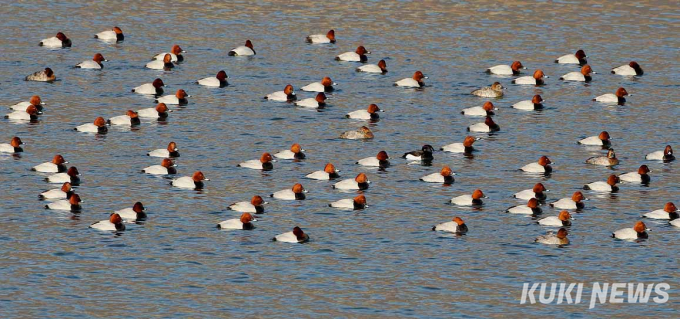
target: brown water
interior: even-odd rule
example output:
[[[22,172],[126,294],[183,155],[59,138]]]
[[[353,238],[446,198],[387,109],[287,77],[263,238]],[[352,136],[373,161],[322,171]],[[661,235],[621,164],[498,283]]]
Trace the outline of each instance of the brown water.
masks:
[[[0,208],[0,317],[374,317],[635,316],[670,317],[678,311],[677,243],[679,230],[661,222],[646,222],[653,230],[648,241],[634,243],[611,240],[611,231],[632,226],[641,214],[680,200],[678,165],[644,161],[644,154],[678,144],[678,58],[680,9],[671,2],[597,3],[478,2],[454,4],[435,2],[182,2],[162,3],[122,1],[91,4],[19,3],[3,6],[0,64],[0,102],[8,106],[38,93],[48,105],[40,122],[32,125],[0,120],[0,138],[4,144],[15,134],[28,143],[21,157],[0,156],[0,183],[5,185]],[[644,162],[653,170],[650,187],[623,184],[618,195],[585,194],[591,199],[570,230],[571,245],[562,249],[534,244],[533,239],[546,231],[527,217],[503,214],[508,207],[522,203],[511,196],[541,180],[550,190],[549,201],[568,196],[588,182],[635,170]],[[625,282],[670,283],[668,304],[605,304],[588,311],[588,299],[578,305],[519,305],[524,282]],[[474,159],[436,152],[433,166],[408,165],[397,156],[427,143],[437,147],[464,139],[466,127],[481,120],[460,115],[460,110],[486,101],[467,93],[496,81],[508,87],[505,98],[493,102],[500,108],[495,119],[503,130],[478,142]],[[136,130],[114,128],[101,137],[73,132],[72,128],[102,115],[107,118],[154,105],[153,100],[128,91],[157,77],[164,79],[169,93],[183,87],[193,96],[188,106],[171,114],[167,124],[146,121]],[[44,210],[36,195],[52,186],[28,168],[51,159],[58,152],[81,171],[84,183],[77,190],[86,202],[79,215]],[[305,202],[270,201],[254,232],[219,232],[215,223],[239,215],[226,209],[227,204],[286,188],[299,181],[310,191]],[[326,203],[355,195],[332,190],[329,183],[302,179],[305,174],[320,169],[331,160],[346,179],[365,171],[373,183],[366,193],[370,207],[360,214],[329,209]],[[172,139],[181,147],[178,171],[185,176],[200,168],[210,180],[202,193],[171,188],[166,179],[138,174],[140,169],[161,161],[145,156],[146,151],[163,147]],[[340,84],[324,112],[310,112],[261,98],[291,82],[297,88],[327,75]],[[117,236],[88,229],[89,225],[139,200],[147,207],[149,219]],[[377,138],[366,142],[339,140],[336,136],[363,123],[343,119],[344,114],[372,103],[386,110],[381,121],[371,126]],[[531,72],[539,67],[551,77],[542,88],[511,85],[511,78],[487,76],[485,67],[520,60]],[[288,148],[294,141],[306,148],[308,160],[297,163],[278,161],[273,172],[264,173],[235,167],[239,162]],[[576,140],[608,130],[621,163],[611,170],[582,163],[602,151],[577,145]],[[596,74],[591,84],[563,83],[557,78],[578,68],[551,63],[556,57],[583,48]],[[382,76],[355,73],[356,64],[335,62],[332,57],[362,44],[370,51],[369,62],[385,59],[390,73]],[[169,73],[142,68],[152,55],[169,50],[174,43],[186,49],[186,61]],[[470,192],[479,187],[490,197],[481,210],[460,208],[445,204],[451,197]],[[461,216],[471,229],[467,236],[455,237],[429,232],[432,225],[455,217]],[[523,174],[516,169],[545,154],[557,163],[549,179]],[[384,149],[392,156],[392,167],[383,172],[354,166],[354,162]],[[453,186],[425,185],[417,179],[447,164],[457,173]],[[272,236],[289,230],[299,224],[313,239],[305,246],[269,242]],[[632,94],[625,106],[612,107],[589,101],[594,96],[615,91],[621,85]],[[37,42],[63,30],[74,42],[73,48],[53,51],[38,47]],[[418,70],[429,76],[424,90],[397,89],[390,84]],[[193,83],[222,69],[230,76],[230,86],[221,90],[201,87]],[[608,74],[609,69],[635,60],[646,70],[644,77],[628,78]],[[547,102],[541,113],[512,110],[510,105],[540,93]],[[332,46],[304,44],[304,36],[334,28],[339,42]],[[93,34],[120,25],[127,39],[120,44],[106,44],[91,38]],[[22,81],[26,75],[48,66],[54,69],[60,81],[50,84]],[[71,67],[100,51],[108,60],[103,71],[78,70]],[[251,38],[258,54],[251,58],[226,57],[226,52]],[[558,212],[544,207],[544,217]]]

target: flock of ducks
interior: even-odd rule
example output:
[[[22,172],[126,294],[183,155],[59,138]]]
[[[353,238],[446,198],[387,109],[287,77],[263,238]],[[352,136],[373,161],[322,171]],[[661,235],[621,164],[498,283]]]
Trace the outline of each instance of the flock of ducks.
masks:
[[[77,132],[106,134],[110,125],[132,126],[140,125],[140,118],[166,119],[172,111],[168,105],[187,105],[189,96],[183,88],[170,95],[163,95],[165,85],[161,79],[132,88],[133,93],[156,96],[157,106],[136,111],[128,110],[125,114],[107,119],[98,116],[93,122],[74,127]],[[47,183],[61,184],[60,188],[42,192],[39,197],[50,202],[44,207],[55,210],[80,211],[81,198],[73,189],[80,184],[80,174],[75,166],[67,167],[68,162],[60,155],[55,155],[52,161],[33,166],[32,170],[52,174],[46,178]],[[560,227],[556,234],[551,232],[535,239],[539,244],[564,245],[569,243],[567,228],[572,225],[573,214],[584,210],[586,197],[578,190],[572,197],[559,199],[548,205],[560,210],[559,215],[538,219],[537,224],[550,227]],[[266,95],[265,99],[275,102],[288,102],[304,108],[324,108],[327,97],[336,84],[327,76],[320,81],[303,86],[299,90],[317,93],[315,97],[298,100],[293,85],[287,85],[282,90]],[[249,230],[254,228],[255,215],[264,213],[267,202],[260,196],[255,195],[251,200],[232,204],[228,208],[241,214],[239,218],[222,221],[216,226],[223,230]],[[364,191],[369,188],[370,182],[365,172],[355,177],[334,182],[333,188],[359,191],[358,196],[329,203],[330,208],[361,210],[367,207]],[[124,231],[126,223],[147,219],[142,202],[137,202],[131,207],[111,213],[108,219],[92,224],[91,228],[106,231]],[[533,188],[518,192],[513,196],[527,203],[508,208],[506,213],[537,216],[543,212],[539,205],[547,200],[547,190],[542,183],[536,183]],[[638,171],[608,177],[606,181],[598,181],[585,185],[583,189],[599,192],[617,192],[619,182],[646,184],[650,182],[648,165],[641,165]],[[259,158],[242,162],[238,166],[242,168],[261,170],[273,170],[275,160],[302,160],[306,157],[300,145],[295,142],[289,149],[273,154],[265,152]],[[489,74],[513,76],[512,84],[542,86],[548,77],[540,69],[534,71],[532,76],[520,76],[525,68],[519,60],[509,65],[496,65],[485,70]],[[166,148],[153,150],[146,155],[162,159],[159,165],[154,165],[141,169],[143,173],[157,175],[177,175],[175,160],[180,156],[177,144],[171,141]],[[581,66],[580,71],[568,73],[558,78],[563,81],[590,82],[595,73],[587,62],[585,52],[580,50],[560,57],[553,62]],[[608,151],[606,155],[586,159],[584,163],[611,167],[620,163],[611,145],[609,133],[604,131],[598,135],[581,139],[578,144],[600,146]],[[468,126],[469,132],[493,132],[501,129],[493,120],[495,106],[489,101],[480,106],[464,109],[461,113],[466,116],[486,118],[483,122]],[[376,64],[367,64],[369,51],[359,45],[356,50],[337,55],[335,60],[362,63],[355,71],[380,74],[388,73],[386,62],[382,59]],[[17,121],[36,121],[42,113],[44,104],[38,95],[9,107],[12,111],[5,117]],[[169,70],[184,61],[184,49],[175,44],[170,51],[157,54],[144,66],[149,69]],[[172,179],[172,187],[190,189],[202,189],[207,179],[200,170],[191,175]],[[645,218],[669,220],[671,225],[680,227],[677,208],[671,201],[662,208],[645,214]],[[638,220],[632,228],[621,229],[611,233],[614,238],[634,240],[648,238],[646,225]],[[451,198],[450,203],[457,206],[480,206],[487,197],[479,188],[470,193]],[[272,193],[270,197],[280,200],[305,200],[307,191],[299,182],[289,188]],[[441,151],[468,155],[475,151],[473,143],[481,138],[466,136],[462,143],[454,143],[440,147]],[[454,173],[449,166],[443,166],[439,172],[423,176],[420,181],[447,185],[454,183]],[[436,224],[431,230],[449,232],[461,235],[469,231],[461,217],[454,217],[452,221]],[[375,104],[370,104],[368,108],[347,113],[347,118],[365,121],[377,121],[382,110]],[[356,165],[384,169],[390,166],[390,158],[384,150],[375,156],[357,160]],[[546,156],[541,156],[538,160],[519,168],[526,173],[550,174],[552,161]],[[403,154],[402,159],[432,163],[435,148],[425,144],[421,149]],[[275,241],[301,243],[309,240],[309,235],[296,225],[293,230],[273,237]],[[498,81],[489,86],[475,90],[470,93],[480,97],[495,98],[502,97],[506,88]],[[614,92],[595,97],[593,101],[623,105],[629,93],[623,87]],[[336,180],[340,178],[339,172],[331,162],[324,169],[307,174],[306,178],[318,180]],[[42,40],[38,45],[50,48],[72,47],[72,41],[60,31],[54,37]],[[228,85],[226,72],[221,70],[214,76],[195,81],[198,85],[223,88]],[[395,86],[407,88],[421,88],[427,78],[420,70],[412,76],[395,82]],[[344,132],[338,137],[345,139],[372,139],[375,135],[366,125],[358,129]],[[543,108],[543,98],[536,94],[532,99],[515,103],[512,107],[519,110],[531,111]],[[611,69],[611,73],[626,76],[642,76],[643,71],[637,62]],[[125,37],[121,29],[116,28],[98,33],[94,37],[103,41],[114,42],[124,41]],[[25,81],[51,82],[57,78],[51,67],[26,76]],[[334,29],[325,34],[317,34],[306,37],[306,42],[313,44],[336,44]],[[646,155],[647,160],[669,162],[674,160],[672,148],[669,144],[665,149]],[[91,60],[77,64],[75,68],[102,69],[107,61],[102,54],[96,53]],[[228,56],[250,56],[256,54],[252,41],[248,40],[244,44],[228,52]],[[11,137],[9,144],[0,144],[0,153],[17,153],[23,151],[21,138]]]

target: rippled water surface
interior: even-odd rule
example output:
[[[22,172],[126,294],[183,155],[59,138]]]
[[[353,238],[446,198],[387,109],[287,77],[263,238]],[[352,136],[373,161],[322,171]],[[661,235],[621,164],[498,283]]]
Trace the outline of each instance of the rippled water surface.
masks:
[[[672,2],[593,3],[505,1],[461,3],[376,1],[352,2],[242,1],[224,2],[106,1],[89,5],[23,2],[3,6],[0,42],[0,101],[7,106],[39,94],[47,105],[39,124],[0,122],[0,143],[19,135],[27,144],[21,157],[0,156],[2,195],[0,231],[0,313],[2,317],[229,317],[372,317],[633,316],[672,317],[678,310],[678,241],[680,229],[649,220],[650,240],[638,243],[611,240],[611,231],[632,226],[641,214],[680,200],[678,165],[644,161],[644,155],[670,144],[678,148],[680,11]],[[653,170],[650,187],[622,184],[620,192],[609,196],[585,192],[590,199],[570,230],[571,245],[560,249],[532,243],[545,230],[528,217],[504,214],[506,208],[522,203],[511,196],[541,180],[551,191],[548,199],[567,197],[584,184],[636,169],[645,162]],[[607,304],[588,311],[588,300],[579,305],[519,305],[523,282],[571,282],[669,282],[670,302],[661,305]],[[433,166],[409,165],[398,156],[428,143],[437,147],[464,139],[467,126],[481,120],[460,115],[461,110],[486,101],[467,93],[496,81],[508,87],[505,97],[493,102],[500,108],[495,118],[502,130],[477,142],[474,159],[436,151]],[[113,128],[104,136],[76,133],[71,128],[100,116],[107,118],[155,105],[152,99],[129,92],[131,88],[161,76],[171,92],[183,87],[192,97],[188,106],[174,111],[166,123],[145,120],[137,130]],[[37,195],[51,186],[29,168],[59,153],[80,169],[84,183],[76,190],[85,201],[81,214],[45,210]],[[309,190],[308,200],[296,202],[271,200],[254,231],[218,231],[214,224],[239,214],[225,209],[231,203],[286,188],[299,181]],[[346,179],[365,171],[373,184],[365,193],[370,207],[359,213],[329,209],[327,203],[356,195],[331,189],[331,183],[302,178],[331,160]],[[139,174],[140,169],[161,162],[144,154],[151,149],[164,147],[173,139],[181,148],[178,171],[184,176],[201,169],[210,180],[202,192],[173,189],[167,179]],[[328,75],[339,85],[325,111],[313,112],[261,99],[289,83],[297,88]],[[141,200],[149,212],[149,220],[118,235],[92,230],[87,226]],[[541,88],[512,85],[509,77],[492,77],[483,72],[486,67],[521,60],[530,72],[541,67],[550,77]],[[386,110],[379,122],[370,125],[377,138],[364,142],[337,139],[338,134],[366,123],[344,119],[344,114],[372,103]],[[621,163],[612,169],[583,164],[585,159],[603,151],[576,145],[576,140],[608,130]],[[278,161],[269,173],[235,167],[239,162],[288,148],[294,141],[305,147],[308,159],[301,162]],[[559,76],[579,68],[551,63],[556,57],[583,48],[595,72],[593,83],[561,83]],[[362,44],[370,51],[369,62],[385,59],[390,72],[385,75],[358,74],[353,63],[334,62],[334,56]],[[187,50],[186,61],[169,73],[142,68],[151,56],[168,50],[175,43]],[[482,209],[459,208],[446,204],[451,197],[470,192],[480,187],[489,197]],[[471,229],[467,236],[457,237],[433,233],[431,226],[461,216]],[[556,163],[551,177],[530,176],[516,169],[547,154]],[[313,239],[306,245],[271,243],[270,238],[295,226],[300,225]],[[417,178],[439,170],[447,164],[458,174],[451,187],[421,183]],[[613,92],[622,85],[632,94],[625,106],[609,106],[589,101],[596,95]],[[384,149],[392,156],[392,167],[382,172],[353,164]],[[418,70],[429,76],[424,90],[396,89],[391,83]],[[56,51],[38,47],[38,42],[62,30],[73,40],[73,48]],[[198,79],[213,75],[222,68],[229,74],[230,86],[212,90],[193,83]],[[628,78],[609,74],[610,69],[635,59],[645,69],[644,77]],[[522,112],[509,106],[539,93],[548,101],[543,112]],[[127,35],[123,43],[109,44],[92,39],[93,34],[119,25]],[[100,51],[109,61],[102,71],[79,70],[71,67]],[[48,66],[54,69],[59,80],[51,84],[23,81],[24,76]],[[336,29],[337,45],[307,45],[304,36]],[[226,57],[227,51],[251,38],[258,54],[251,58]],[[544,206],[544,217],[558,212]]]

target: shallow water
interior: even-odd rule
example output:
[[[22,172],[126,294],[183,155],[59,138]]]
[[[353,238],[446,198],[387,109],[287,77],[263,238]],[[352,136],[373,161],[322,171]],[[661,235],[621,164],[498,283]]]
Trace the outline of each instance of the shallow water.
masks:
[[[680,229],[649,220],[650,240],[639,243],[616,241],[607,236],[616,229],[633,226],[639,215],[679,200],[680,178],[676,165],[644,161],[646,153],[678,145],[678,54],[680,23],[678,5],[652,1],[584,5],[576,3],[484,2],[454,4],[397,2],[323,3],[269,1],[220,3],[122,1],[91,4],[19,3],[3,7],[0,64],[0,100],[4,107],[39,94],[47,106],[39,124],[0,122],[2,144],[17,134],[28,144],[20,157],[0,156],[0,181],[4,186],[0,235],[1,317],[182,317],[289,317],[384,317],[621,316],[669,317],[678,312],[677,241]],[[511,196],[541,180],[550,190],[549,201],[570,195],[584,184],[634,170],[644,162],[653,170],[650,187],[622,184],[620,193],[605,196],[584,192],[590,199],[570,230],[571,245],[561,249],[534,244],[532,239],[548,230],[534,224],[530,217],[503,214],[508,207],[522,203]],[[625,282],[670,283],[668,304],[605,304],[588,311],[588,300],[578,305],[518,305],[524,282]],[[483,119],[460,116],[460,110],[486,101],[467,93],[497,80],[509,87],[504,98],[495,101],[500,133],[479,135],[474,158],[437,152],[433,166],[408,165],[398,156],[427,144],[439,146],[464,140],[467,126]],[[136,130],[113,128],[103,137],[71,131],[76,125],[155,105],[152,99],[129,92],[131,88],[161,76],[169,93],[184,87],[192,97],[189,106],[175,110],[165,124],[147,120]],[[84,183],[77,190],[86,203],[80,215],[45,210],[36,195],[53,187],[29,169],[59,153],[80,169]],[[239,215],[225,208],[231,203],[290,187],[300,181],[310,192],[304,202],[271,201],[254,231],[217,231],[214,224]],[[373,184],[365,193],[370,207],[359,213],[329,209],[328,202],[356,196],[331,189],[331,183],[303,179],[305,174],[320,169],[330,160],[346,179],[365,171]],[[138,170],[161,161],[144,155],[150,150],[165,147],[173,139],[180,147],[179,174],[188,175],[200,168],[210,180],[203,192],[173,189],[167,179],[140,174]],[[340,85],[323,112],[302,111],[286,104],[266,101],[261,97],[290,83],[297,88],[327,75]],[[89,225],[141,200],[149,213],[148,221],[117,236],[88,229]],[[511,85],[511,78],[488,76],[483,69],[519,59],[531,71],[541,67],[550,77],[541,88]],[[344,114],[372,103],[386,110],[380,121],[371,125],[377,138],[368,142],[336,139],[337,135],[364,123],[343,118]],[[584,159],[604,152],[576,145],[576,140],[608,130],[621,164],[611,169],[586,165]],[[306,161],[295,163],[280,161],[267,173],[235,167],[239,162],[288,148],[295,141],[308,151]],[[583,47],[596,74],[592,83],[562,83],[558,78],[578,67],[553,64],[553,59]],[[336,62],[332,58],[361,44],[367,47],[371,64],[385,58],[389,72],[385,76],[355,73],[356,64]],[[142,68],[151,56],[168,50],[175,43],[187,50],[186,61],[169,73]],[[445,204],[451,197],[470,192],[480,187],[489,198],[481,209],[460,208]],[[432,233],[431,226],[460,215],[471,229],[469,235],[458,237]],[[547,154],[556,164],[550,178],[523,174],[516,169]],[[417,178],[439,170],[443,164],[452,166],[457,181],[450,187],[420,183]],[[271,243],[270,238],[295,226],[300,225],[313,239],[305,245]],[[384,149],[392,156],[393,166],[385,171],[357,167],[354,162]],[[633,94],[624,106],[609,106],[589,101],[593,96],[614,92],[621,85]],[[424,90],[397,89],[390,84],[418,70],[429,76]],[[63,30],[75,43],[71,49],[49,50],[36,46],[40,40],[51,36]],[[222,69],[228,72],[230,87],[210,90],[193,83]],[[634,59],[646,72],[642,78],[627,78],[608,74],[609,70]],[[543,112],[522,112],[508,106],[540,93],[547,102]],[[333,46],[304,44],[305,35],[324,32],[334,27],[339,42]],[[77,70],[70,67],[99,52],[109,60],[102,71]],[[92,39],[93,34],[120,25],[127,39],[114,45]],[[22,81],[26,75],[48,66],[54,69],[59,80],[52,84]],[[251,38],[258,54],[251,58],[226,57],[226,52]],[[559,211],[544,207],[544,216],[556,215]]]

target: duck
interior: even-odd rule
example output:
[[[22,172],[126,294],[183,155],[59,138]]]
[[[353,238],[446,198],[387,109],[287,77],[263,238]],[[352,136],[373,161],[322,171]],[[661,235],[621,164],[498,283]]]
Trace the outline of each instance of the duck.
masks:
[[[55,210],[66,210],[76,212],[82,209],[81,203],[82,201],[79,195],[74,193],[70,198],[56,201],[49,203],[45,206],[46,209]]]
[[[41,113],[36,106],[33,105],[29,105],[25,110],[26,111],[15,111],[10,113],[5,116],[5,118],[13,120],[24,121],[37,121],[38,117]]]
[[[359,62],[365,63],[367,60],[366,54],[370,54],[370,52],[366,50],[364,46],[358,46],[356,50],[353,52],[346,52],[339,55],[334,58],[338,61]]]
[[[534,215],[538,215],[542,213],[542,209],[537,206],[539,206],[539,202],[536,198],[532,198],[528,200],[527,205],[519,205],[511,207],[506,210],[507,213],[517,214]]]
[[[378,112],[385,112],[375,104],[370,104],[366,110],[359,110],[348,113],[344,116],[347,118],[361,120],[370,120],[375,121],[379,120],[379,116]]]
[[[294,103],[294,105],[301,107],[318,109],[323,108],[326,106],[326,102],[327,96],[322,92],[318,92],[315,98],[309,98],[300,100]]]
[[[65,164],[70,163],[66,161],[62,155],[55,155],[51,162],[47,162],[34,166],[31,170],[33,171],[49,173],[59,173],[66,172],[67,168]]]
[[[495,132],[500,130],[500,126],[496,124],[490,116],[487,116],[484,123],[477,123],[470,126],[466,129],[470,132]]]
[[[164,61],[165,57],[165,55],[170,54],[171,58],[170,62],[175,63],[183,62],[184,60],[182,53],[186,53],[186,51],[182,49],[179,45],[173,45],[170,52],[165,52],[158,54],[151,59],[153,60]]]
[[[449,166],[444,166],[440,172],[427,175],[420,178],[421,181],[432,183],[441,183],[445,185],[449,185],[454,183],[454,179],[453,175],[455,175]]]
[[[370,182],[367,177],[365,173],[360,173],[353,179],[346,179],[338,182],[333,185],[333,189],[348,190],[365,190],[369,188],[369,184]]]
[[[336,44],[335,33],[333,29],[329,30],[325,35],[323,34],[316,34],[310,35],[306,37],[306,41],[307,43],[318,44],[324,44],[329,43]]]
[[[544,108],[543,104],[542,104],[544,101],[540,95],[534,95],[532,99],[530,100],[526,100],[518,102],[512,105],[512,109],[513,108],[521,110],[539,110]]]
[[[620,179],[615,175],[610,175],[607,179],[607,181],[598,181],[594,182],[584,185],[584,190],[591,190],[599,192],[617,192],[620,188],[615,184],[620,183]]]
[[[611,166],[618,165],[619,161],[616,157],[614,150],[610,148],[608,151],[606,156],[591,157],[586,160],[585,163],[597,165],[607,166]]]
[[[71,185],[76,186],[80,184],[80,174],[76,167],[73,166],[68,168],[65,173],[59,173],[48,176],[45,180],[49,183],[61,184],[67,182],[71,183]]]
[[[504,93],[503,90],[505,89],[499,82],[495,82],[489,87],[485,87],[472,91],[471,94],[476,96],[483,97],[494,98],[498,98],[503,97]]]
[[[680,218],[677,208],[672,202],[667,202],[663,209],[655,210],[651,212],[645,213],[642,217],[653,219],[674,220]]]
[[[584,145],[601,146],[607,147],[611,145],[611,139],[610,135],[607,131],[603,131],[599,134],[600,135],[587,137],[578,141],[578,144]]]
[[[615,103],[619,105],[623,105],[626,101],[625,96],[630,96],[624,87],[619,87],[615,93],[609,93],[598,96],[592,99],[594,101],[605,103]]]
[[[294,91],[294,89],[292,85],[288,84],[289,85],[286,85],[283,91],[278,91],[267,95],[263,98],[271,101],[284,102],[291,102],[296,100],[296,95]]]
[[[647,231],[650,231],[642,221],[637,221],[633,228],[628,228],[620,229],[612,233],[612,237],[617,239],[630,240],[643,239],[647,239],[648,235]]]
[[[459,206],[479,206],[483,205],[482,199],[489,198],[484,195],[481,189],[475,189],[471,195],[467,194],[451,198],[450,203]]]
[[[157,149],[153,150],[148,153],[147,152],[147,156],[155,157],[170,158],[175,158],[180,156],[180,155],[178,151],[177,144],[173,141],[168,144],[167,148],[163,149]]]
[[[569,240],[567,237],[568,233],[565,228],[560,228],[556,234],[549,232],[548,234],[539,236],[535,240],[536,243],[551,245],[559,245],[561,246],[569,244]]]
[[[518,199],[527,200],[534,198],[538,199],[540,201],[544,201],[548,198],[545,192],[549,192],[542,183],[536,183],[532,189],[527,189],[514,194],[514,197]]]
[[[552,167],[549,165],[554,163],[546,156],[541,156],[537,162],[531,163],[526,165],[521,168],[521,170],[525,172],[536,173],[543,173],[548,174],[552,172]]]
[[[25,111],[27,107],[32,105],[36,107],[38,111],[42,111],[45,104],[38,95],[33,95],[30,99],[29,101],[20,102],[9,107],[9,109],[10,109],[14,111]]]
[[[103,31],[98,33],[94,35],[94,38],[97,39],[107,41],[114,41],[119,42],[124,41],[124,35],[120,27],[115,26],[110,30]]]
[[[206,178],[201,171],[195,171],[192,176],[186,176],[173,179],[171,183],[174,187],[200,190],[204,188],[204,181],[208,181],[211,179]]]
[[[582,67],[580,72],[571,72],[564,75],[560,77],[560,80],[569,81],[585,82],[589,82],[592,81],[592,74],[593,74],[597,73],[592,70],[592,68],[587,64]]]
[[[647,160],[659,160],[667,163],[668,162],[675,160],[675,159],[671,145],[666,145],[666,146],[663,151],[657,151],[647,154],[645,158]]]
[[[238,167],[268,171],[273,169],[273,163],[274,161],[270,153],[264,152],[258,160],[249,160],[238,164]]]
[[[88,123],[80,125],[73,129],[80,132],[93,133],[103,134],[107,133],[108,129],[106,122],[106,120],[102,117],[97,117],[93,123]]]
[[[330,92],[334,91],[334,86],[338,85],[336,84],[338,83],[333,82],[330,77],[326,76],[320,81],[322,82],[315,82],[304,86],[300,88],[301,91],[314,92]]]
[[[102,61],[103,62],[107,62],[109,61],[105,59],[101,53],[96,53],[93,58],[92,60],[88,60],[80,63],[75,66],[75,68],[90,69],[102,69],[103,67]]]
[[[54,73],[51,68],[45,68],[44,70],[36,72],[25,77],[25,81],[51,82],[55,81],[56,77]]]
[[[141,202],[135,202],[132,207],[127,208],[119,210],[114,212],[114,214],[118,214],[121,218],[125,220],[134,221],[143,220],[147,218],[146,212],[145,208]]]
[[[638,63],[632,60],[629,64],[620,66],[621,67],[613,68],[611,71],[612,74],[620,75],[625,76],[640,76],[644,74],[643,70],[642,69]]]
[[[161,96],[164,92],[165,83],[159,78],[157,78],[151,83],[146,83],[136,87],[131,90],[131,92],[147,95],[152,95]]]
[[[223,230],[251,230],[255,228],[252,222],[257,221],[249,212],[245,212],[237,219],[231,219],[223,221],[217,224],[217,228]]]
[[[450,232],[456,234],[464,234],[468,232],[468,227],[462,219],[458,217],[454,217],[452,221],[438,224],[432,227],[432,231],[443,231]]]
[[[164,103],[167,105],[184,105],[188,104],[188,99],[186,99],[192,96],[188,95],[186,91],[182,89],[178,89],[175,95],[167,95],[159,97],[155,102],[158,103]]]
[[[238,202],[232,204],[227,208],[230,210],[247,213],[251,213],[260,214],[264,213],[264,205],[268,204],[268,202],[265,202],[261,196],[256,195],[252,197],[250,202],[246,201]]]
[[[254,50],[252,42],[250,40],[246,40],[245,44],[244,46],[240,46],[233,49],[228,52],[228,56],[251,56],[256,54],[255,50]]]
[[[308,193],[301,184],[297,183],[290,189],[285,189],[271,194],[270,197],[277,199],[286,200],[304,200],[306,197],[305,193]]]
[[[289,150],[284,150],[280,152],[274,154],[274,156],[278,159],[290,160],[294,160],[305,159],[306,155],[303,153],[304,151],[298,143],[294,143],[290,148]]]
[[[170,71],[173,67],[174,69],[174,65],[172,61],[172,56],[168,53],[166,53],[163,58],[162,60],[154,60],[146,64],[145,67],[149,69],[159,70]]]
[[[138,110],[137,113],[138,117],[147,118],[155,118],[161,120],[168,118],[168,113],[173,111],[168,109],[167,105],[164,103],[158,103],[156,107],[152,108],[147,108]]]
[[[103,220],[92,224],[88,227],[102,231],[124,231],[126,227],[123,223],[123,220],[119,214],[112,213],[108,220]]]
[[[333,202],[328,205],[330,207],[343,209],[358,210],[362,210],[369,206],[366,205],[366,200],[365,195],[361,194],[351,199],[344,199]]]
[[[39,198],[44,200],[65,199],[69,199],[74,192],[72,188],[72,184],[69,182],[64,182],[60,188],[53,189],[42,192],[39,196]]]
[[[641,165],[637,171],[621,174],[619,175],[619,179],[623,182],[635,183],[644,184],[648,184],[651,180],[650,176],[647,174],[651,172],[647,165]]]
[[[542,226],[552,226],[556,227],[571,226],[573,218],[569,212],[563,209],[558,216],[551,216],[538,220],[537,223]]]
[[[128,126],[133,126],[140,125],[140,120],[137,112],[136,112],[132,110],[128,110],[125,115],[116,116],[111,118],[106,122],[111,125]]]
[[[58,32],[55,36],[50,38],[44,39],[39,43],[39,46],[42,46],[48,48],[63,48],[70,47],[72,46],[72,42],[64,33],[60,32]]]
[[[386,168],[390,166],[389,157],[386,151],[383,150],[378,152],[378,154],[374,157],[369,157],[361,159],[360,160],[355,163],[362,166],[372,167],[375,167]]]
[[[513,84],[528,85],[533,85],[540,86],[545,84],[544,79],[549,77],[548,76],[544,74],[542,70],[539,69],[534,72],[533,76],[525,76],[517,78],[512,81]]]
[[[309,241],[309,236],[305,233],[303,231],[299,226],[295,226],[291,232],[287,232],[282,234],[277,235],[271,240],[275,241],[287,243],[303,243]]]
[[[473,143],[482,138],[477,138],[470,136],[466,136],[463,143],[454,143],[446,145],[439,149],[445,152],[459,153],[470,154],[475,150],[473,147]]]
[[[172,160],[168,158],[164,158],[160,165],[153,165],[145,168],[140,172],[154,175],[170,175],[177,174],[176,165]]]
[[[520,61],[515,61],[510,65],[497,65],[486,69],[486,73],[490,74],[501,75],[519,75],[520,73],[520,69],[526,69],[522,64]]]
[[[426,84],[421,80],[426,79],[428,79],[428,77],[424,75],[421,71],[416,71],[412,77],[413,78],[405,78],[398,81],[394,83],[394,87],[395,86],[410,88],[417,88],[422,87]]]
[[[577,191],[573,193],[572,198],[563,198],[549,204],[550,206],[558,209],[583,209],[585,206],[583,201],[588,200],[584,196],[581,191]]]
[[[209,77],[201,79],[196,82],[197,84],[209,87],[218,87],[222,88],[227,86],[228,84],[227,80],[228,76],[224,70],[220,70],[214,77]]]
[[[422,146],[421,150],[413,151],[402,154],[402,158],[413,161],[431,161],[434,159],[432,153],[434,152],[434,148],[431,145],[427,144]]]
[[[332,163],[327,163],[324,168],[324,170],[312,172],[304,177],[317,180],[332,180],[340,177],[341,176],[337,173],[339,172]]]
[[[0,144],[0,153],[18,153],[23,152],[23,149],[21,145],[25,145],[24,144],[19,137],[14,136],[10,141],[10,143],[4,143]]]
[[[340,135],[340,138],[345,139],[349,139],[353,140],[360,139],[370,139],[374,138],[374,136],[372,132],[368,127],[364,126],[363,126],[357,130],[353,130],[344,132]]]
[[[385,60],[380,60],[377,65],[375,64],[368,64],[357,67],[356,70],[357,72],[374,73],[384,74],[388,72]]]
[[[483,106],[479,106],[463,109],[460,113],[467,116],[490,116],[495,115],[495,114],[494,110],[498,110],[499,109],[495,107],[492,102],[488,101],[483,104]]]
[[[569,54],[562,56],[558,58],[554,61],[555,63],[564,64],[576,64],[583,65],[587,64],[587,60],[586,59],[587,57],[585,53],[582,49],[580,49],[575,52],[575,54]]]

